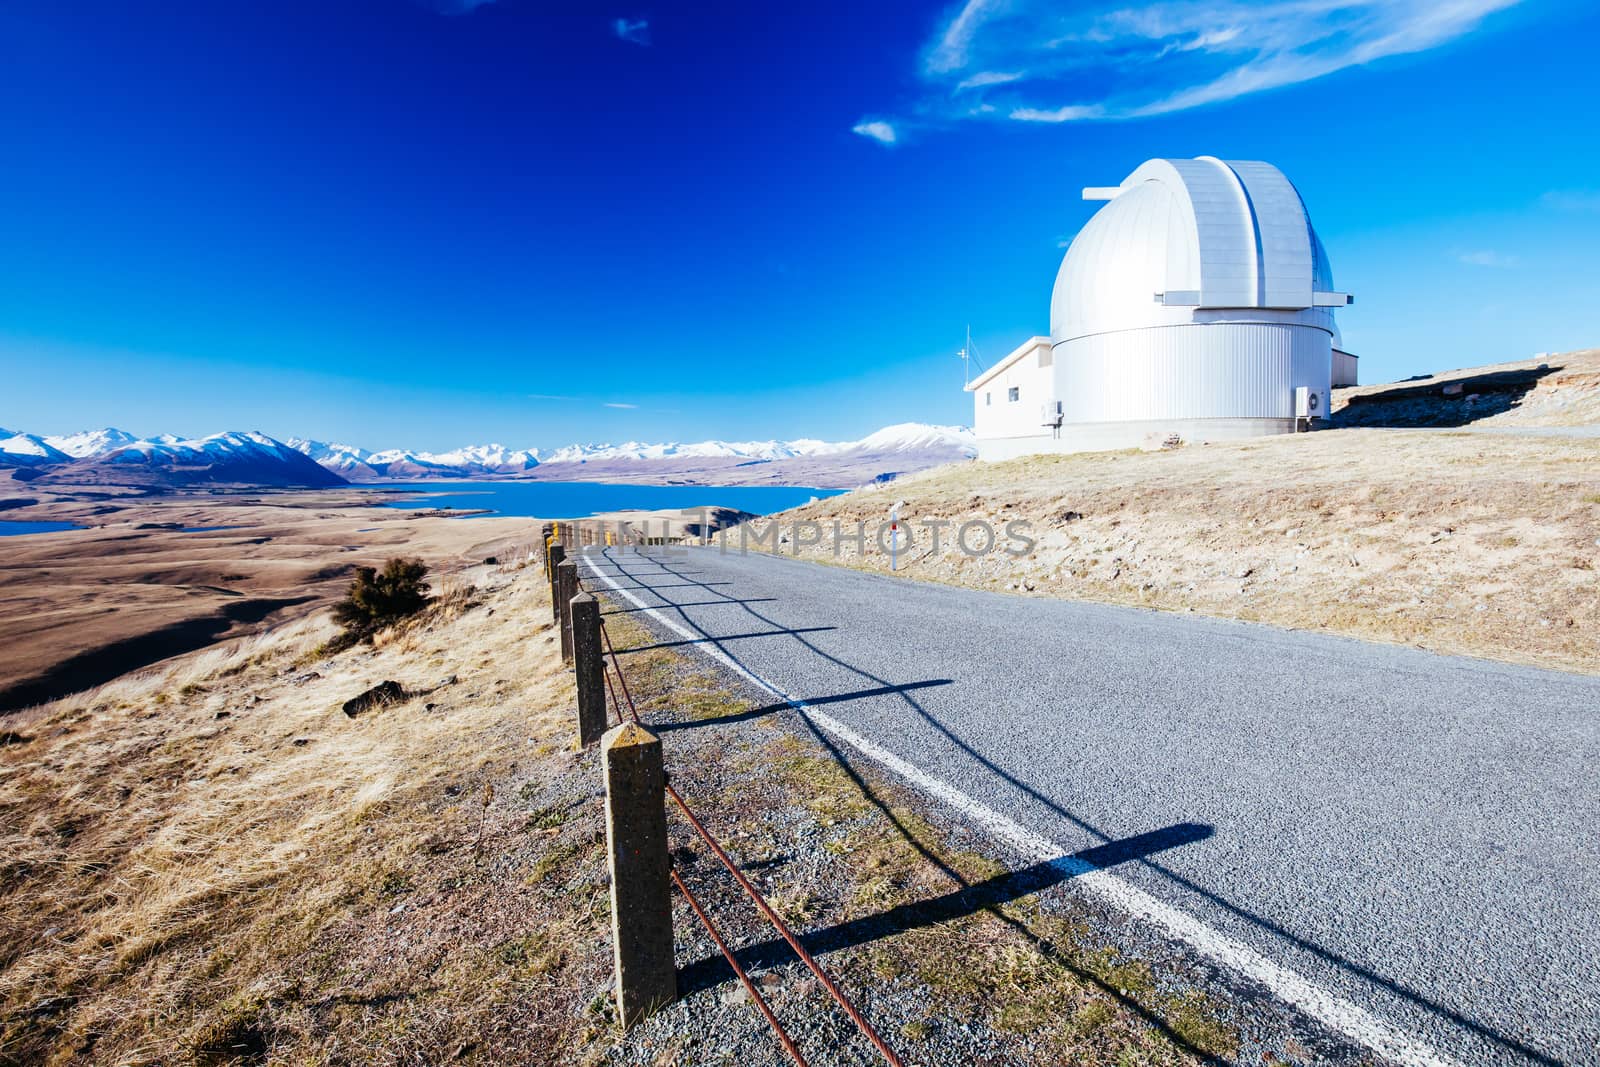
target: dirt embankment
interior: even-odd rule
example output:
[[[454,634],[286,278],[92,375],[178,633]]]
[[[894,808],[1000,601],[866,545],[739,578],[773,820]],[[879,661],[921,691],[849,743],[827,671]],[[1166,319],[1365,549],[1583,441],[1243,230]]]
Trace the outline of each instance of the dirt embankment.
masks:
[[[1337,426],[1402,427],[1457,427],[1538,435],[1555,430],[1600,433],[1600,349],[1591,349],[1526,360],[1443,372],[1394,383],[1336,389],[1333,400],[1333,421]]]
[[[894,501],[916,542],[900,556],[901,574],[1034,596],[1071,597],[1244,619],[1573,670],[1600,671],[1600,438],[1449,430],[1347,429],[1157,452],[1084,454],[946,467],[885,486],[836,497],[784,514],[779,521],[882,522]],[[948,531],[941,552],[933,555],[921,520],[1027,522],[1038,544],[1018,559],[997,551],[974,559],[952,548]],[[846,543],[837,555],[829,538],[802,553],[823,561],[887,571],[888,555]]]
[[[103,683],[129,670],[302,614],[342,594],[356,565],[372,565],[396,555],[421,556],[436,564],[481,559],[487,544],[516,537],[537,540],[528,520],[488,518],[467,521],[371,506],[371,494],[351,492],[178,492],[152,496],[128,489],[46,489],[0,482],[0,499],[32,502],[5,509],[3,519],[71,521],[87,529],[0,539],[0,714]]]

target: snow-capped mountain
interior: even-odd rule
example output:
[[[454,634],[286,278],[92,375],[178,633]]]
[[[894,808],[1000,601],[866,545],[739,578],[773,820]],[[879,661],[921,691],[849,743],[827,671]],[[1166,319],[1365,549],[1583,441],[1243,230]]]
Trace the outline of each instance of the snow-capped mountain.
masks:
[[[299,451],[260,432],[231,431],[196,439],[182,439],[169,434],[152,440],[138,440],[87,462],[100,473],[124,476],[131,471],[144,471],[151,480],[175,483],[208,482],[319,486],[343,484],[344,479],[313,461]],[[68,477],[84,474],[82,462]]]
[[[470,466],[499,473],[508,473],[530,469],[539,465],[541,461],[536,449],[511,450],[498,443],[479,446],[468,446],[443,453],[424,453],[421,458],[431,462],[448,466]]]
[[[441,453],[420,452],[403,449],[393,449],[371,452],[356,446],[325,443],[290,437],[288,444],[326,468],[355,480],[371,480],[379,478],[452,477],[470,477],[487,474],[512,474],[533,469],[540,464],[538,451],[533,449],[513,450],[498,444],[468,446]]]
[[[906,423],[887,427],[857,441],[827,442],[814,439],[755,442],[729,442],[714,440],[692,443],[645,444],[641,443],[571,445],[557,450],[544,458],[545,465],[606,460],[647,460],[720,457],[769,461],[802,457],[837,455],[854,452],[902,452],[933,449],[953,450],[969,456],[976,455],[975,441],[970,430],[960,427]]]
[[[170,434],[138,440],[123,431],[109,428],[47,438],[30,434],[10,434],[0,440],[0,468],[29,468],[12,476],[39,482],[178,485],[198,483],[219,483],[282,486],[325,486],[343,484],[346,480],[285,444],[259,432],[227,432],[191,440]]]
[[[849,486],[975,456],[973,436],[966,428],[908,423],[884,428],[857,441],[827,442],[815,439],[601,444],[574,444],[542,456],[537,449],[512,449],[500,444],[470,445],[438,453],[405,449],[371,451],[355,445],[290,438],[286,444],[258,432],[227,432],[193,440],[172,434],[140,439],[114,428],[47,437],[0,431],[0,468],[29,468],[12,476],[69,481],[179,484],[202,482],[277,485],[324,485],[371,481],[502,477],[652,481],[710,484],[775,483]]]
[[[977,450],[974,433],[966,427],[933,425],[916,423],[903,423],[886,427],[852,444],[853,448],[863,451],[882,452],[903,452],[930,449],[951,449],[964,452],[967,456],[976,456]]]
[[[860,440],[832,442],[810,439],[752,441],[640,442],[572,444],[542,455],[537,449],[514,450],[498,444],[468,446],[437,453],[399,448],[371,451],[355,446],[291,438],[289,444],[330,470],[355,481],[512,476],[549,478],[600,477],[697,479],[736,468],[751,474],[757,465],[774,465],[763,469],[762,478],[777,477],[779,467],[797,474],[802,469],[825,472],[866,471],[874,478],[975,456],[977,450],[970,430],[960,427],[907,423],[886,427]]]
[[[357,446],[338,443],[325,443],[291,436],[284,443],[320,463],[339,462],[362,462],[371,453]]]
[[[318,442],[290,436],[286,444],[324,467],[349,480],[373,480],[382,476],[370,466],[366,462],[371,453],[359,447],[345,444]]]
[[[31,434],[0,431],[4,436],[0,441],[0,466],[38,466],[70,462],[72,457],[52,446],[45,438]]]
[[[104,454],[138,441],[136,436],[121,429],[107,427],[97,430],[88,430],[66,435],[53,435],[43,438],[53,447],[73,458],[83,458]]]
[[[640,443],[572,445],[549,453],[531,477],[713,484],[780,484],[846,487],[888,480],[903,474],[976,456],[974,435],[966,428],[909,423],[886,427],[859,440],[832,443],[808,438],[784,441],[730,442],[714,440],[691,443],[644,444]]]

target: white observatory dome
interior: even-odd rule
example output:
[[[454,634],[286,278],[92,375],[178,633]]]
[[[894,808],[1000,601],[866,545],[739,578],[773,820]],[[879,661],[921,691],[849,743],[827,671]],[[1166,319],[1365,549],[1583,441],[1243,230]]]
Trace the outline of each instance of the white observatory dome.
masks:
[[[1279,432],[1292,426],[1298,387],[1318,395],[1309,402],[1319,416],[1328,410],[1334,308],[1350,300],[1334,290],[1330,265],[1296,188],[1270,163],[1200,159],[1150,159],[1115,187],[1084,189],[1085,199],[1110,201],[1083,227],[1068,249],[1057,276],[1051,307],[1051,343],[1064,424],[1195,422],[1173,430],[1214,437]]]

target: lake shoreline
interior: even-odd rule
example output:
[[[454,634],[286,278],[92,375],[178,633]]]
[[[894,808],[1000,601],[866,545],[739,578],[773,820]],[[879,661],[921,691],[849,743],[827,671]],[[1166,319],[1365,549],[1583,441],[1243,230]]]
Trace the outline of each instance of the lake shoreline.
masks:
[[[546,520],[590,520],[615,513],[728,509],[759,515],[771,514],[839,495],[847,490],[808,486],[749,485],[697,486],[636,483],[497,479],[363,483],[340,491],[372,489],[396,498],[377,502],[377,506],[390,509],[424,508]]]
[[[417,556],[428,564],[437,586],[452,572],[487,557],[532,552],[541,520],[607,521],[686,531],[695,524],[699,510],[651,507],[655,497],[686,494],[722,520],[747,513],[715,502],[730,497],[730,487],[644,487],[606,483],[568,483],[554,495],[597,505],[591,509],[520,507],[503,499],[503,483],[496,481],[289,489],[216,487],[163,490],[99,486],[27,487],[28,501],[5,509],[5,521],[75,526],[0,539],[0,715],[97,685],[180,654],[273,627],[323,609],[345,592],[354,566],[377,566],[393,556]],[[793,487],[756,487],[760,497],[789,507],[833,492]],[[459,490],[469,507],[436,507],[451,490]],[[516,494],[523,502],[550,495],[549,488]],[[4,482],[0,480],[0,498],[18,499]]]
[[[535,543],[538,525],[523,517],[482,516],[472,523],[380,507],[371,494],[347,489],[146,492],[53,486],[47,490],[29,487],[34,503],[5,511],[6,520],[73,523],[78,530],[0,537],[0,715],[95,686],[186,652],[274,627],[324,608],[345,592],[355,565],[375,566],[394,556],[419,556],[430,566],[437,589],[453,570]]]

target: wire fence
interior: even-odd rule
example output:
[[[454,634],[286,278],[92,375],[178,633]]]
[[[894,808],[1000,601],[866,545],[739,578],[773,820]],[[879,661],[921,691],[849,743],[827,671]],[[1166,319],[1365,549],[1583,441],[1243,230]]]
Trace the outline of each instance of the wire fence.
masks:
[[[760,912],[890,1067],[904,1067],[900,1058],[805,947],[793,931],[736,864],[669,780],[664,788],[698,838],[731,875]],[[670,877],[736,975],[788,1056],[797,1064],[806,1067],[806,1059],[741,964],[698,899],[694,895],[674,864]],[[602,617],[600,627],[604,650],[606,688],[619,725],[630,719],[636,724],[644,726],[609,632]],[[579,559],[587,561],[582,549],[585,538],[581,532],[573,530],[574,567]],[[584,587],[582,574],[577,577],[580,591],[595,593]]]

